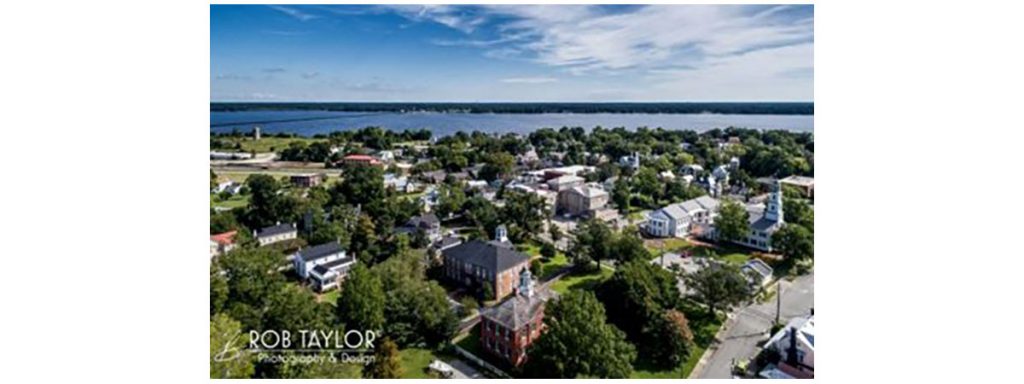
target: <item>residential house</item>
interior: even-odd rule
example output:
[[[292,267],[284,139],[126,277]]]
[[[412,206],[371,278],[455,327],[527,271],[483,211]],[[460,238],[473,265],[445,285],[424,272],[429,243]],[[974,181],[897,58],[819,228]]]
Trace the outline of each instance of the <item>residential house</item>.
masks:
[[[290,179],[291,183],[297,186],[307,188],[313,187],[317,186],[321,184],[325,178],[325,175],[321,174],[310,174],[291,175]]]
[[[507,229],[503,226],[499,226],[496,230],[494,241],[473,240],[442,251],[442,257],[444,268],[444,274],[453,281],[464,286],[471,287],[490,286],[495,299],[500,299],[511,293],[515,287],[519,271],[529,266],[529,257],[521,252],[516,251],[507,238]]]
[[[356,262],[355,258],[347,255],[337,241],[330,242],[299,250],[292,259],[297,274],[302,280],[310,283],[318,291],[322,292],[336,287],[342,279],[346,276],[348,271]]]
[[[279,222],[274,226],[263,228],[254,232],[254,236],[261,247],[266,245],[297,238],[297,230],[295,225],[290,223],[282,224]]]
[[[562,214],[567,214],[573,216],[592,216],[594,212],[605,207],[609,200],[609,194],[601,188],[594,186],[585,185],[565,189],[558,193],[556,209],[557,213]]]
[[[779,182],[784,185],[789,185],[794,187],[803,194],[806,198],[813,198],[814,183],[814,179],[810,177],[793,175],[782,179]]]
[[[378,166],[382,164],[379,160],[373,157],[368,155],[356,154],[351,154],[346,156],[342,159],[342,163],[347,166]]]
[[[814,316],[812,314],[791,319],[784,328],[771,337],[765,345],[764,349],[777,353],[780,358],[777,365],[768,367],[761,372],[761,377],[808,379],[814,378]]]
[[[210,236],[210,248],[211,258],[228,252],[234,249],[236,245],[235,242],[235,238],[237,234],[236,229],[228,232],[218,234]]]
[[[688,164],[681,167],[680,172],[682,175],[686,175],[699,176],[704,172],[704,168],[698,164]]]
[[[413,217],[403,225],[397,228],[395,232],[404,233],[413,236],[419,231],[423,231],[431,243],[432,242],[439,240],[441,236],[441,226],[440,221],[436,215],[432,213]]]
[[[481,310],[480,315],[480,343],[484,350],[509,363],[513,366],[521,366],[527,359],[526,351],[530,345],[538,339],[545,328],[543,321],[546,303],[557,294],[543,286],[539,286],[534,283],[529,268],[524,267],[519,272],[519,284],[516,294],[499,305]]]
[[[619,160],[619,165],[622,166],[631,168],[634,170],[640,169],[640,155],[635,152],[630,155],[622,156]]]

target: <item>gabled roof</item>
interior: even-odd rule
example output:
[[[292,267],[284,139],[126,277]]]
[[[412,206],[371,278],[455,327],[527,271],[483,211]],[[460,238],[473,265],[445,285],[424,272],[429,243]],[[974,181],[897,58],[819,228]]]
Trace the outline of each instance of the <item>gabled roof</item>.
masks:
[[[340,244],[335,241],[330,242],[303,249],[298,252],[298,256],[305,262],[316,260],[331,255],[344,252]]]
[[[274,226],[263,228],[257,231],[257,237],[263,237],[272,236],[280,234],[292,232],[296,231],[295,226],[289,223],[279,224]]]
[[[233,230],[231,231],[211,236],[211,240],[219,244],[226,245],[234,243],[234,239],[237,233],[237,230]]]
[[[443,251],[442,253],[445,257],[454,259],[469,264],[478,266],[495,273],[499,273],[515,266],[529,260],[529,257],[515,250],[511,246],[493,242],[486,242],[476,239]]]
[[[324,264],[318,265],[312,269],[317,274],[321,276],[326,276],[330,271],[342,268],[343,267],[348,264],[355,262],[355,259],[350,256],[348,257],[344,257]]]
[[[499,305],[481,310],[481,316],[503,325],[504,327],[516,330],[529,323],[539,312],[543,311],[544,305],[547,301],[554,297],[555,293],[544,286],[535,286],[533,294],[529,297],[520,294],[516,294]]]

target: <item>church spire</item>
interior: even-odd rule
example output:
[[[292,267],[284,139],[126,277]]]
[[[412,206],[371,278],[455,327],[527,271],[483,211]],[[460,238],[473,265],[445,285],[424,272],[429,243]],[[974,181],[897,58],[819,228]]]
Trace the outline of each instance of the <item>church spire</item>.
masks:
[[[780,182],[776,182],[775,190],[770,194],[767,203],[767,207],[765,213],[765,218],[780,223],[784,222],[783,207],[783,196],[782,185]]]

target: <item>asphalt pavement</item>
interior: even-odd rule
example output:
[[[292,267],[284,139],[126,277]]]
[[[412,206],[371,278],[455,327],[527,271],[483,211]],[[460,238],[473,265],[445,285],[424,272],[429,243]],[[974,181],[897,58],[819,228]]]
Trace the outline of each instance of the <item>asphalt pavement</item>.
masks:
[[[709,379],[732,378],[732,362],[740,362],[754,357],[761,348],[757,345],[770,337],[769,332],[776,315],[776,298],[775,297],[764,303],[756,303],[742,308],[734,312],[732,317],[726,322],[725,330],[719,333],[720,342],[703,364],[699,364],[691,374],[690,378],[705,378]],[[813,293],[814,278],[813,274],[798,277],[791,282],[781,279],[781,311],[780,322],[784,324],[792,318],[809,314],[814,305]]]

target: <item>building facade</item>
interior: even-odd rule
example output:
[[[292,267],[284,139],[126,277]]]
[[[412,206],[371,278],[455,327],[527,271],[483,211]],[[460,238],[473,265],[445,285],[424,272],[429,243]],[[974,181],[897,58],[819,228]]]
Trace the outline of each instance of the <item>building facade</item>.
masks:
[[[545,328],[543,321],[545,304],[555,295],[545,287],[537,287],[532,279],[532,275],[526,267],[519,272],[519,281],[517,290],[515,295],[497,306],[482,310],[480,324],[480,341],[484,350],[493,355],[508,362],[513,366],[521,366],[527,359],[526,349],[541,335]]]
[[[491,241],[473,240],[442,251],[442,258],[444,274],[452,281],[469,288],[481,288],[488,285],[495,299],[500,299],[512,293],[516,285],[519,271],[529,266],[529,257],[515,250],[507,238],[507,233],[502,225],[496,231],[495,240]]]
[[[277,225],[263,228],[254,232],[254,237],[258,240],[259,246],[263,246],[279,242],[295,239],[297,238],[297,230],[295,225],[290,223],[282,224],[277,222]]]
[[[300,250],[291,258],[297,275],[302,279],[312,285],[315,290],[322,292],[336,287],[342,279],[346,276],[348,271],[356,262],[355,258],[347,255],[338,242],[330,242]]]
[[[591,215],[596,211],[605,207],[609,200],[609,194],[602,189],[591,186],[578,186],[561,191],[558,195],[558,201],[556,207],[557,212],[561,214],[566,214],[574,216]]]

